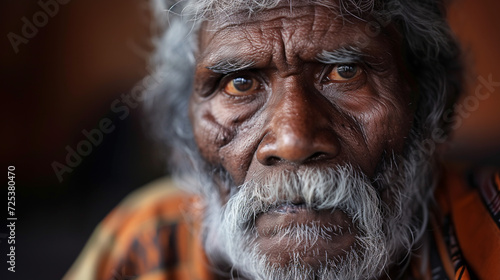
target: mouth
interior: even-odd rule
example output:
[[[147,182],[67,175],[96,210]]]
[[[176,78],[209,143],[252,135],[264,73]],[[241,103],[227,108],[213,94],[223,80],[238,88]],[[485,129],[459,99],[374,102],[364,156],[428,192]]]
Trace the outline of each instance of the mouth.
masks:
[[[258,235],[257,242],[261,251],[268,256],[269,261],[284,265],[290,261],[294,255],[299,254],[302,260],[312,266],[319,265],[318,261],[345,255],[348,251],[353,249],[358,232],[352,220],[344,211],[337,209],[318,210],[311,207],[300,201],[293,202],[285,202],[270,208],[267,212],[263,213],[256,218],[255,225]],[[321,254],[325,257],[318,258]]]
[[[274,212],[282,214],[296,214],[302,211],[306,211],[307,209],[306,204],[303,202],[286,202],[281,204],[280,204],[269,209],[268,213],[270,212]]]
[[[307,205],[303,202],[285,202],[272,207],[266,212],[259,215],[256,219],[255,225],[261,237],[270,237],[278,234],[282,230],[304,225],[309,226],[321,227],[337,236],[347,234],[354,234],[357,232],[351,218],[343,211],[339,209],[334,209],[318,210]]]

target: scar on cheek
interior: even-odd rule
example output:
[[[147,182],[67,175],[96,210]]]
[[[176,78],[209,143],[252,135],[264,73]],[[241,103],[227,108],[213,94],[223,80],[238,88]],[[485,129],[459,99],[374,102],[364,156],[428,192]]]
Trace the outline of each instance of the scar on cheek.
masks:
[[[228,128],[217,122],[214,116],[210,112],[206,112],[202,117],[203,121],[202,126],[210,140],[214,141],[213,143],[219,148],[224,146],[230,142],[233,139],[236,132],[235,129]]]

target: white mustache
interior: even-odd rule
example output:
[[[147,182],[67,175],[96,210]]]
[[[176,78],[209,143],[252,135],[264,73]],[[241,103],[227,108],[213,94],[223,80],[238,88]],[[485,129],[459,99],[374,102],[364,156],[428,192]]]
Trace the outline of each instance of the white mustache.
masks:
[[[380,202],[379,195],[366,176],[359,172],[354,171],[350,165],[334,169],[302,169],[296,172],[285,171],[266,177],[253,179],[238,187],[237,191],[222,209],[224,212],[222,216],[232,220],[234,225],[247,230],[251,229],[255,220],[259,215],[284,204],[301,204],[310,209],[319,210],[341,210],[351,217],[358,226],[360,230],[365,231],[371,228],[378,228],[382,218],[376,213],[380,213]]]

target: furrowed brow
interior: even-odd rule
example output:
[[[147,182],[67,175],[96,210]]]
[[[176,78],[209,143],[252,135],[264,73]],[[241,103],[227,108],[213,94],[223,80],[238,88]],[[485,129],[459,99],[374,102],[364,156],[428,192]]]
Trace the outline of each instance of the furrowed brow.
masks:
[[[354,63],[362,61],[366,54],[362,52],[359,48],[350,46],[348,47],[343,47],[332,51],[328,51],[324,50],[322,53],[317,56],[317,60],[322,63],[329,64],[337,64]]]
[[[238,59],[223,59],[225,60],[220,60],[215,63],[212,65],[205,67],[208,69],[216,73],[223,74],[227,74],[239,71],[246,70],[253,67],[255,64],[255,62],[250,60]]]

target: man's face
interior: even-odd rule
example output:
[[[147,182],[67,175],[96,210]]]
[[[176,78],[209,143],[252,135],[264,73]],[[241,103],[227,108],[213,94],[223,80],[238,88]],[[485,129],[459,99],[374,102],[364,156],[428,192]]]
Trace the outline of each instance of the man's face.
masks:
[[[400,39],[391,28],[382,29],[375,37],[366,32],[368,23],[354,18],[341,18],[336,12],[322,7],[305,5],[301,6],[280,6],[251,17],[234,15],[222,21],[205,22],[201,28],[193,93],[190,105],[190,114],[196,142],[203,157],[212,168],[226,170],[235,185],[229,187],[218,185],[221,202],[226,204],[238,189],[233,186],[271,178],[276,175],[299,173],[308,169],[329,170],[350,166],[357,172],[365,175],[368,181],[375,180],[388,158],[402,153],[413,118],[409,86],[405,78],[400,43]],[[277,202],[255,217],[253,227],[257,236],[255,244],[259,252],[267,256],[269,261],[281,266],[289,262],[291,257],[285,257],[283,251],[290,250],[290,240],[283,242],[286,237],[278,231],[291,225],[316,225],[330,231],[330,239],[312,243],[300,242],[296,245],[309,252],[300,256],[303,262],[314,266],[319,252],[328,254],[334,258],[354,248],[356,236],[360,230],[352,214],[338,209],[317,209],[310,207],[303,197],[298,196],[285,201]],[[390,205],[392,197],[384,195],[385,190],[376,190]],[[267,184],[265,188],[275,188],[279,190],[281,186]]]

